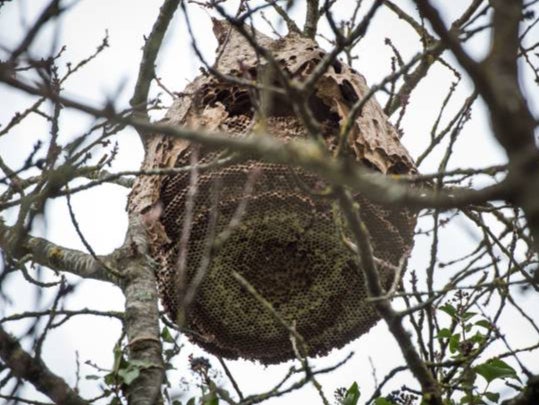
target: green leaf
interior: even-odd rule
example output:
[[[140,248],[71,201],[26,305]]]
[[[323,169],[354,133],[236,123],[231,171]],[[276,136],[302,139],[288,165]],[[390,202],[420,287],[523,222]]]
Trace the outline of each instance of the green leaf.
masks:
[[[345,405],[357,405],[358,401],[360,397],[360,392],[358,386],[356,382],[354,382],[347,391],[343,399],[342,404]]]
[[[104,378],[105,383],[110,386],[112,386],[116,384],[116,377],[115,373],[111,372],[112,373],[107,374]]]
[[[462,404],[469,404],[474,405],[485,404],[484,400],[483,402],[480,396],[474,395],[466,395],[464,396],[463,396],[460,402]]]
[[[114,359],[113,367],[113,371],[118,371],[119,369],[127,367],[126,361],[123,354],[123,351],[119,344],[116,344],[113,349]]]
[[[152,367],[153,364],[151,362],[143,360],[129,360],[128,365],[128,367],[135,367],[141,369],[148,368]]]
[[[450,338],[451,336],[451,332],[448,328],[444,328],[440,330],[437,336],[435,336],[435,338],[440,339],[446,338]]]
[[[164,356],[166,360],[170,360],[173,357],[179,353],[174,349],[167,349],[163,351]]]
[[[167,362],[165,365],[165,370],[176,370],[176,369],[171,363]]]
[[[88,380],[96,380],[100,379],[100,376],[96,375],[89,375],[85,376],[85,379]]]
[[[374,405],[394,405],[393,402],[385,398],[381,397],[377,398],[376,398],[374,403],[376,404]]]
[[[500,395],[499,393],[487,392],[484,393],[484,394],[487,399],[495,403],[499,403],[498,402]]]
[[[475,312],[465,312],[462,316],[462,317],[464,320],[468,320],[472,318],[474,316],[478,314]]]
[[[203,397],[202,400],[202,404],[205,405],[217,405],[219,404],[219,400],[215,392],[210,392],[210,393]]]
[[[451,336],[449,342],[449,349],[451,353],[455,353],[458,350],[460,341],[460,336],[459,334],[455,334]]]
[[[195,405],[196,403],[196,399],[197,398],[194,397],[190,398],[186,404],[187,405]]]
[[[485,336],[478,332],[470,338],[471,341],[475,343],[481,344],[484,342],[485,338]]]
[[[499,379],[511,378],[518,379],[516,372],[513,368],[503,361],[499,359],[491,359],[484,363],[475,367],[476,372],[484,378],[489,383],[494,380]]]
[[[447,303],[437,309],[441,310],[453,318],[455,318],[457,314],[457,311],[455,307],[448,303]]]
[[[126,385],[130,385],[140,374],[140,371],[138,367],[130,367],[126,369],[122,369],[118,371],[118,375],[123,381]]]
[[[116,344],[113,349],[114,360],[114,364],[113,369],[118,369],[122,356],[122,351],[119,345],[117,344]]]
[[[164,341],[168,343],[174,343],[175,341],[171,334],[169,329],[165,326],[162,330],[161,333],[161,337],[163,340]]]
[[[475,321],[475,325],[485,328],[489,330],[492,329],[492,325],[488,320],[482,319],[484,320],[480,320],[476,322]]]

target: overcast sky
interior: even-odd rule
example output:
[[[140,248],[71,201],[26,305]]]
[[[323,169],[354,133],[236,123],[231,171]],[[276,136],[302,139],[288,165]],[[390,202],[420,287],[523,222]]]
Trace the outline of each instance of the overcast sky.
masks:
[[[111,47],[65,84],[66,94],[100,107],[105,100],[114,99],[120,108],[128,105],[139,65],[143,36],[149,32],[161,4],[158,0],[81,0],[58,23],[59,45],[67,45],[60,64],[79,61],[91,54],[108,31]],[[102,367],[110,367],[112,360],[112,346],[119,335],[119,323],[80,316],[49,335],[45,345],[44,358],[52,370],[74,383],[75,349],[79,352],[81,361],[91,360]],[[403,364],[399,349],[383,323],[379,323],[371,332],[325,358],[314,360],[315,364],[333,364],[352,350],[356,353],[348,365],[319,380],[330,398],[335,388],[357,381],[367,397],[372,392],[373,382],[370,358],[380,379],[394,366]],[[127,191],[119,186],[107,185],[72,197],[80,227],[98,254],[106,254],[122,243],[127,225],[125,211]],[[389,36],[407,60],[421,48],[416,33],[386,10],[377,14],[366,38],[357,48],[358,59],[355,68],[365,75],[369,84],[375,84],[390,72],[390,49],[384,45],[384,39]],[[446,68],[438,65],[414,93],[403,126],[405,134],[403,142],[413,156],[418,156],[429,142],[429,132],[447,90],[454,77]],[[168,88],[178,92],[197,75],[200,64],[191,49],[183,18],[178,12],[158,60],[157,72]],[[479,102],[455,149],[455,158],[450,161],[449,167],[481,167],[504,162],[505,155],[493,140],[482,106]],[[8,164],[18,168],[38,138],[47,142],[49,127],[41,117],[32,116],[9,135],[0,139],[0,151]],[[47,2],[39,0],[9,2],[0,9],[0,45],[11,47],[20,42],[22,34]],[[67,300],[72,309],[87,307],[104,310],[123,310],[123,297],[119,290],[104,283],[84,280],[76,293]],[[229,362],[245,393],[254,393],[272,387],[291,364],[267,367],[243,361]],[[41,230],[49,239],[64,246],[85,250],[68,219],[65,199],[55,199],[47,205],[47,224]],[[476,236],[460,220],[442,231],[441,258],[447,259],[467,250]],[[138,168],[143,156],[139,140],[134,130],[126,129],[118,137],[120,149],[111,171]],[[189,6],[197,40],[207,59],[212,60],[216,44],[212,34],[208,12],[196,6]],[[5,125],[14,113],[29,107],[31,100],[0,85],[0,124]],[[60,142],[65,142],[85,132],[93,120],[81,113],[66,110],[61,121]],[[26,284],[15,276],[9,279],[8,290],[17,306],[6,305],[2,311],[9,313],[33,308],[33,297],[26,298]],[[515,348],[534,338],[523,323],[509,313],[502,317],[500,325],[508,331]],[[418,236],[409,268],[421,271],[428,262],[429,238]],[[269,404],[318,403],[316,393],[309,387],[284,398],[272,400]],[[31,52],[35,57],[48,55],[55,32],[50,29],[40,35]],[[454,112],[473,90],[465,78],[457,90],[457,96],[449,107]],[[483,35],[466,45],[475,57],[481,57],[488,49],[488,39]],[[522,83],[537,114],[539,93],[530,76]],[[468,0],[445,2],[444,15],[447,19],[457,16]],[[185,368],[187,354],[202,352],[181,339],[186,345],[176,364],[181,373]],[[436,170],[441,155],[438,151],[420,169],[426,173]],[[80,390],[83,396],[95,396],[94,381],[84,382]],[[346,17],[353,2],[340,0],[335,11]],[[523,305],[539,307],[537,296],[522,296]],[[539,372],[539,359],[531,359],[526,366]],[[295,7],[291,16],[302,16],[301,7]],[[9,324],[15,334],[25,328]],[[397,387],[406,381],[399,377],[392,386]],[[91,374],[92,370],[85,365],[81,374]],[[441,284],[448,276],[441,273],[438,280]],[[262,24],[259,29],[269,34],[270,30]],[[209,356],[213,365],[219,369],[218,362]],[[409,1],[402,1],[406,6],[411,9]],[[152,95],[160,91],[154,87]],[[6,55],[2,49],[0,59]]]

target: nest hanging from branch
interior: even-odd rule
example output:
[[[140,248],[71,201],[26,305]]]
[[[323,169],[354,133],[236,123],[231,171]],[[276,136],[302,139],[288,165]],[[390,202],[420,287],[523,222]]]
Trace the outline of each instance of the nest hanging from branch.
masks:
[[[129,199],[128,209],[132,213],[144,213],[159,205],[160,219],[148,227],[152,255],[160,265],[156,275],[162,302],[173,322],[182,317],[182,326],[194,332],[189,338],[208,351],[224,357],[254,359],[264,363],[277,363],[294,357],[289,331],[251,294],[233,276],[234,271],[246,279],[289,325],[293,325],[305,341],[309,355],[323,355],[368,331],[380,319],[372,305],[365,301],[367,295],[361,273],[354,256],[343,242],[343,235],[330,201],[309,193],[306,189],[319,190],[326,185],[316,176],[288,166],[249,160],[199,172],[191,217],[192,223],[184,272],[180,274],[179,253],[191,175],[189,171],[167,176],[142,176],[137,179]],[[249,137],[257,120],[253,103],[261,103],[262,97],[255,92],[205,74],[196,78],[168,111],[166,119],[169,124],[210,131],[226,132],[232,137]],[[415,166],[377,102],[371,97],[350,132],[349,151],[357,161],[384,174],[409,174],[417,172]],[[362,207],[360,214],[369,231],[375,256],[380,259],[378,267],[382,284],[387,288],[394,280],[394,269],[411,249],[416,218],[414,213],[406,209],[381,207],[358,194],[353,197]],[[340,125],[346,118],[351,106],[368,92],[364,78],[345,64],[336,60],[316,85],[316,90],[307,102],[321,129],[321,133],[329,149],[335,148]],[[219,58],[214,67],[224,74],[260,80],[267,65],[255,53],[240,34],[222,22],[214,21],[214,31],[219,41]],[[273,40],[257,32],[256,39],[295,80],[307,78],[325,53],[311,40],[292,33],[283,39]],[[198,164],[214,162],[223,151],[193,146],[187,141],[154,135],[148,140],[143,169],[189,166],[196,150]],[[308,136],[287,99],[274,96],[266,105],[265,131],[284,141]],[[246,211],[240,224],[213,255],[193,301],[184,312],[180,311],[184,297],[203,266],[203,258],[208,255],[208,239],[226,229],[242,201],[246,202]],[[246,197],[245,185],[255,168],[258,174],[253,191]]]

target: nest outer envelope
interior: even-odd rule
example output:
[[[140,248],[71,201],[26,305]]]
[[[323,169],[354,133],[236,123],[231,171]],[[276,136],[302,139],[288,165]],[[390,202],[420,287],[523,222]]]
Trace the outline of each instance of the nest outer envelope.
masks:
[[[201,257],[206,253],[213,191],[220,184],[215,231],[219,234],[227,225],[244,196],[245,183],[255,167],[260,172],[241,224],[212,259],[207,274],[186,314],[186,328],[194,331],[190,339],[212,353],[229,358],[246,358],[268,364],[284,361],[295,357],[288,331],[231,275],[236,270],[269,302],[286,322],[293,325],[306,342],[309,355],[324,355],[368,331],[380,319],[373,306],[365,301],[367,296],[362,275],[355,258],[344,245],[331,202],[307,193],[304,186],[319,190],[325,184],[315,176],[287,166],[251,160],[200,172],[185,274],[177,275],[178,249],[190,176],[189,172],[166,176],[138,176],[129,198],[128,209],[130,213],[144,213],[159,206],[160,219],[148,225],[152,256],[158,261],[157,280],[162,302],[171,319],[175,321],[182,296],[200,265]],[[209,75],[201,75],[192,82],[170,108],[165,119],[170,124],[196,129],[225,132],[235,137],[248,137],[255,122],[252,99],[258,97],[253,91],[223,82]],[[417,172],[414,163],[375,99],[371,97],[351,129],[349,147],[354,159],[383,174],[411,174]],[[378,265],[382,286],[389,287],[394,277],[393,269],[411,249],[416,216],[412,211],[397,207],[382,207],[357,194],[353,197],[361,206],[360,214],[369,231],[375,256],[389,265]],[[337,60],[322,77],[308,103],[321,126],[322,134],[330,151],[334,148],[339,129],[354,102],[369,91],[364,77]],[[270,51],[278,62],[294,79],[301,80],[310,74],[325,53],[314,41],[292,34],[275,41],[256,31],[257,41]],[[214,20],[214,31],[219,41],[217,69],[227,75],[257,78],[265,67],[241,35],[222,22]],[[159,135],[148,138],[143,169],[165,168],[189,165],[193,147],[188,141]],[[274,97],[267,110],[266,131],[284,141],[306,136],[306,132],[285,99]],[[221,152],[202,147],[198,151],[200,163],[213,162]]]

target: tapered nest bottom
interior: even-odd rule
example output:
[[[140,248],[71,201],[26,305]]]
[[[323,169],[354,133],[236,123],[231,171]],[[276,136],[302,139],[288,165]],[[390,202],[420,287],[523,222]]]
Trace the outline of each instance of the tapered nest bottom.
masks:
[[[194,332],[189,339],[210,352],[231,359],[242,358],[259,361],[265,364],[282,362],[295,357],[291,335],[283,323],[292,327],[304,338],[308,355],[313,356],[326,355],[331,349],[341,347],[369,330],[380,319],[372,304],[366,301],[367,295],[361,270],[358,266],[357,258],[342,241],[349,234],[340,224],[343,220],[335,215],[329,202],[298,193],[268,191],[255,193],[248,198],[246,214],[218,251],[213,253],[202,283],[196,293],[196,297],[185,314],[185,327]],[[218,236],[227,227],[239,204],[239,199],[220,200],[210,208],[211,202],[201,203],[195,211],[187,259],[186,275],[177,277],[178,245],[171,246],[164,256],[163,271],[159,278],[160,289],[164,304],[173,320],[177,319],[177,310],[182,296],[189,288],[195,274],[203,268],[203,257],[208,254],[208,235],[212,233]],[[394,223],[400,223],[401,227],[410,228],[410,217],[403,212],[385,210],[357,196],[362,207],[361,214],[371,234],[375,255],[393,265],[397,264],[400,257],[411,242],[411,237],[406,244]],[[390,285],[395,274],[391,266],[379,266],[380,278],[384,286]],[[234,273],[240,274],[259,293],[257,298],[239,282]],[[267,308],[268,302],[276,313]]]

